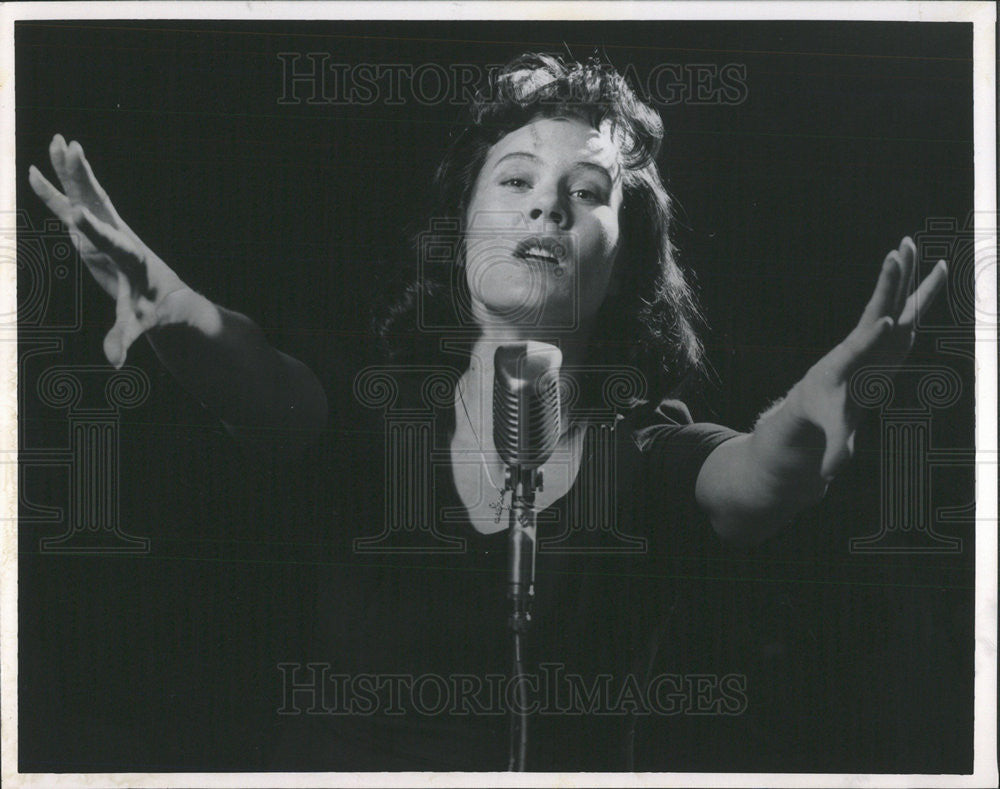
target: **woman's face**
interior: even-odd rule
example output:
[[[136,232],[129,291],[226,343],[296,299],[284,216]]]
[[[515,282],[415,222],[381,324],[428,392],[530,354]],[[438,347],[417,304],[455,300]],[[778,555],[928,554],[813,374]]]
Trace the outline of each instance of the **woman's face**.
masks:
[[[618,147],[606,125],[598,130],[578,118],[538,118],[502,137],[490,150],[475,182],[466,215],[466,273],[476,315],[481,324],[569,330],[586,329],[609,291],[619,240],[619,211],[623,198]]]

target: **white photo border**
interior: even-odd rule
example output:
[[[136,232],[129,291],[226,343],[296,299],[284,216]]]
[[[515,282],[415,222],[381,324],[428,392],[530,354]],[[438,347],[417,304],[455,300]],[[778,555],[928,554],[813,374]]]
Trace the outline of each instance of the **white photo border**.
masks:
[[[0,464],[0,485],[3,489],[0,596],[0,696],[2,700],[0,779],[8,787],[123,786],[148,787],[195,786],[229,787],[358,786],[707,786],[919,786],[936,787],[997,785],[996,715],[997,643],[997,397],[997,327],[977,325],[976,436],[976,612],[974,770],[972,775],[737,774],[641,773],[512,774],[508,773],[199,773],[43,774],[18,772],[17,639],[17,464]],[[20,20],[73,19],[187,19],[242,20],[423,19],[586,20],[609,19],[967,22],[973,24],[975,189],[974,208],[977,218],[993,217],[993,228],[976,228],[977,234],[992,233],[991,250],[996,251],[996,11],[993,2],[395,2],[229,2],[8,3],[0,7],[0,111],[4,157],[0,158],[0,213],[15,209],[15,167],[27,166],[14,160],[14,22]],[[0,451],[17,449],[17,343],[0,341],[0,370],[4,372],[0,396]],[[986,314],[996,314],[996,259],[977,262],[984,274],[977,278],[977,296]],[[16,312],[16,267],[6,265],[0,273],[0,311],[7,315]]]

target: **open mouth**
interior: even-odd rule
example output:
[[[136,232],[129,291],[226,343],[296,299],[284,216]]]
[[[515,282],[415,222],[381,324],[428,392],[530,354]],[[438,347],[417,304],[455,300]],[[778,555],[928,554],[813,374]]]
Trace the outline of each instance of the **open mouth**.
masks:
[[[528,238],[518,244],[514,252],[514,257],[524,260],[533,261],[550,265],[560,265],[565,252],[565,245],[556,238]]]

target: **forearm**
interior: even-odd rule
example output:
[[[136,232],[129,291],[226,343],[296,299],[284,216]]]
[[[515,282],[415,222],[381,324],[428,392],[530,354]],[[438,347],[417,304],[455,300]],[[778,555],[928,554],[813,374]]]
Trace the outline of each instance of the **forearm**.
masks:
[[[324,429],[327,413],[326,397],[318,380],[304,364],[274,349],[260,329],[247,317],[220,307],[192,290],[185,288],[166,296],[157,308],[158,325],[146,333],[158,357],[183,386],[222,419],[233,432],[243,435],[253,432],[261,436],[280,431],[295,434],[304,441]]]
[[[720,445],[705,461],[697,481],[696,495],[699,503],[707,513],[716,532],[727,541],[742,544],[755,544],[773,535],[800,511],[820,501],[828,485],[820,472],[826,441],[823,431],[803,417],[798,406],[799,392],[794,388],[786,398],[766,412],[758,421],[752,433],[735,438]]]

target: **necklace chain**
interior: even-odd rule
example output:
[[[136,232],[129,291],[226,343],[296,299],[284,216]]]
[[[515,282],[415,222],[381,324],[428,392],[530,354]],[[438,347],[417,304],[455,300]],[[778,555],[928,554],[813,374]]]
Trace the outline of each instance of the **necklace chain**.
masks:
[[[483,467],[490,482],[498,493],[498,499],[488,506],[496,511],[494,522],[499,523],[502,517],[503,510],[510,508],[504,502],[507,490],[506,486],[502,487],[497,485],[493,479],[488,462],[482,449],[482,445],[475,427],[472,421],[464,399],[462,388],[462,382],[459,380],[457,388],[463,411],[475,439]]]
[[[461,379],[456,386],[462,408],[477,445],[477,449],[481,459],[483,468],[490,482],[498,493],[498,498],[488,506],[497,512],[493,523],[499,523],[504,509],[510,509],[510,506],[505,504],[505,495],[510,488],[498,486],[493,479],[488,462],[482,449],[482,444],[468,410],[462,389]]]

